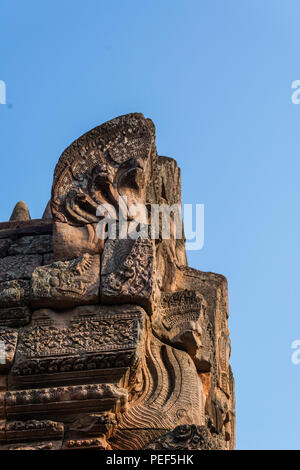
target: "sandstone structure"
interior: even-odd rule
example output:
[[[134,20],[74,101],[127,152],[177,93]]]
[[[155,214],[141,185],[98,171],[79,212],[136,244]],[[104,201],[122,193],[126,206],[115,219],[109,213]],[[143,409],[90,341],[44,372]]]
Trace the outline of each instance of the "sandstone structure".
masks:
[[[2,351],[0,358],[0,449],[72,450],[79,449],[117,450],[128,449],[233,449],[235,445],[235,412],[234,381],[229,363],[230,349],[228,318],[227,281],[222,275],[204,272],[188,267],[184,239],[156,237],[150,237],[151,224],[141,224],[150,236],[105,238],[99,236],[98,205],[109,204],[117,209],[123,200],[128,205],[181,204],[180,170],[172,158],[158,156],[155,144],[155,129],[152,121],[141,114],[129,114],[112,120],[88,132],[67,148],[61,156],[55,169],[51,199],[41,220],[31,220],[25,203],[18,203],[9,222],[0,223],[0,344]],[[119,234],[120,219],[115,222]]]

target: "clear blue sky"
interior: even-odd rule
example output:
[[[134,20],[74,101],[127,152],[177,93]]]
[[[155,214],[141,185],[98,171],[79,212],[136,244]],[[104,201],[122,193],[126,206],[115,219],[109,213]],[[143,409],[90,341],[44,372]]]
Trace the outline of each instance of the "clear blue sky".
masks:
[[[157,128],[158,153],[176,158],[182,170],[184,203],[205,203],[205,245],[201,251],[189,253],[190,265],[201,270],[222,273],[228,277],[230,298],[230,324],[232,343],[232,364],[236,381],[237,407],[237,448],[242,449],[300,449],[299,422],[300,365],[296,366],[291,363],[291,342],[300,338],[299,275],[300,256],[299,191],[299,139],[300,107],[291,103],[291,82],[300,78],[300,0],[46,0],[1,0],[0,5],[0,79],[7,83],[7,105],[0,105],[1,183],[0,187],[1,221],[8,220],[16,201],[26,200],[33,218],[40,217],[49,198],[53,169],[62,151],[75,139],[93,127],[118,115],[138,111],[153,119]]]

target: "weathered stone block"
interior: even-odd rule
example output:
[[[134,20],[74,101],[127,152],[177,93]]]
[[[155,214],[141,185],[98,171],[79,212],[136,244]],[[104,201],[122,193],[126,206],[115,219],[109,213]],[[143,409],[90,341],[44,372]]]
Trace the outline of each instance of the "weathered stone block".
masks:
[[[178,285],[184,287],[189,286],[197,291],[205,299],[206,307],[206,314],[210,321],[211,329],[210,335],[213,339],[214,355],[215,353],[214,366],[215,372],[217,379],[217,388],[221,391],[228,397],[230,396],[230,389],[229,382],[230,378],[229,365],[229,361],[231,349],[229,336],[228,321],[228,299],[227,282],[224,276],[213,273],[199,271],[185,266],[180,268],[180,275],[178,278]],[[205,331],[209,333],[208,327],[205,327]]]
[[[120,240],[108,240],[105,245],[101,261],[101,289],[100,287],[101,302],[106,303],[137,303],[151,309],[151,300],[154,294],[154,244],[152,240],[147,240],[140,239],[134,240],[128,239]]]
[[[4,308],[0,308],[0,326],[15,327],[19,327],[28,324],[31,318],[31,312],[28,307],[24,306],[25,307]]]
[[[79,258],[69,261],[55,263],[35,269],[32,276],[31,305],[35,308],[50,307],[61,309],[70,308],[77,305],[83,305],[96,304],[99,302],[100,272],[100,257],[86,254]]]
[[[28,221],[20,221],[0,222],[0,239],[6,239],[10,238],[13,240],[23,236],[35,236],[47,234],[52,235],[53,225],[52,221],[46,220],[36,219]]]
[[[46,265],[52,264],[53,262],[53,253],[47,253],[43,255],[43,263],[42,261],[43,266]]]
[[[10,239],[0,239],[0,258],[6,257],[7,256],[8,250],[11,244],[12,243]]]
[[[17,240],[9,247],[8,251],[8,255],[12,256],[15,255],[20,255],[20,254],[24,255],[33,254],[42,254],[51,252],[53,248],[52,243],[52,235],[38,235],[36,236],[26,236],[22,237]]]
[[[0,282],[12,280],[17,279],[30,279],[32,274],[36,267],[40,266],[42,262],[42,256],[38,255],[17,255],[15,256],[9,256],[0,260]]]
[[[29,304],[30,286],[30,281],[20,279],[20,280],[8,281],[0,283],[0,308],[5,308],[14,307],[27,305]]]
[[[158,337],[165,342],[188,352],[192,358],[199,372],[210,371],[213,360],[213,355],[214,351],[213,344],[213,335],[212,326],[207,315],[206,310],[207,304],[204,296],[195,290],[185,289],[170,293],[164,293],[161,295],[160,304],[153,314],[152,319],[152,326]]]

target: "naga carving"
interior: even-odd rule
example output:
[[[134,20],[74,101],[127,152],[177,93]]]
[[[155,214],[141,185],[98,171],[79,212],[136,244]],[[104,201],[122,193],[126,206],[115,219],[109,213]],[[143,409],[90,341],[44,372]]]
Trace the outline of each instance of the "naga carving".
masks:
[[[228,317],[227,282],[223,276],[191,269],[187,264],[182,220],[171,213],[170,220],[171,232],[169,238],[163,237],[164,221],[159,217],[155,228],[148,208],[177,205],[181,209],[180,171],[174,159],[159,156],[156,152],[154,123],[140,114],[135,113],[116,118],[86,133],[63,152],[55,169],[51,200],[41,220],[19,219],[16,214],[10,222],[0,224],[0,345],[3,353],[0,357],[0,449],[19,450],[57,450],[96,449],[100,450],[147,449],[233,449],[235,445],[235,404],[233,375],[229,364],[230,352]],[[146,208],[145,212],[136,217],[136,211]],[[182,237],[174,236],[177,230],[182,231]]]

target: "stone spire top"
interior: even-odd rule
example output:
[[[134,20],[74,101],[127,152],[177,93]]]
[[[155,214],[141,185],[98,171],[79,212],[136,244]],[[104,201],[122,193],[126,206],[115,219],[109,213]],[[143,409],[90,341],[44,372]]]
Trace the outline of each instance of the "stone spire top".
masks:
[[[19,201],[15,206],[11,216],[10,219],[10,221],[27,221],[31,220],[29,210],[25,202],[21,201]]]

